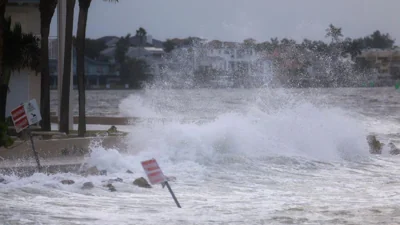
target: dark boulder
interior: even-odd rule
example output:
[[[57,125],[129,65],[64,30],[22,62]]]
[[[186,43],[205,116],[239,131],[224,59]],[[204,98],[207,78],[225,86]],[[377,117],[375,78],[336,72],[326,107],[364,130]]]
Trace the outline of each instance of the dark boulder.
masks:
[[[91,182],[85,182],[82,187],[82,189],[90,189],[94,188],[94,184]]]
[[[378,141],[375,135],[368,135],[367,138],[368,144],[370,149],[369,150],[370,153],[373,154],[380,154],[382,153],[382,149],[383,145],[379,140]]]
[[[399,155],[400,153],[400,149],[396,147],[393,143],[389,143],[388,145],[390,149],[389,153],[392,155]]]
[[[76,183],[72,180],[62,180],[61,183],[66,185],[70,185]]]
[[[147,181],[145,178],[141,177],[136,179],[135,179],[133,183],[134,185],[144,188],[151,188],[151,186]]]
[[[115,192],[116,190],[116,188],[110,183],[106,185],[103,186],[106,187],[112,192]]]

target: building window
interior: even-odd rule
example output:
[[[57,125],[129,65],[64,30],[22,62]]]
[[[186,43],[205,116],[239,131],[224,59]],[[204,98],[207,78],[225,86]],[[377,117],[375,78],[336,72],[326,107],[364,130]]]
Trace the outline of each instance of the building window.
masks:
[[[98,73],[102,74],[103,72],[103,67],[99,66],[97,66],[96,71]]]

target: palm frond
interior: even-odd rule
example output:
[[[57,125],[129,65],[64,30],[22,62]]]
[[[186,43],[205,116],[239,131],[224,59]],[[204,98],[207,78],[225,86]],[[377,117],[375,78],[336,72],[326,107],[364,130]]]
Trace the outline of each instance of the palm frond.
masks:
[[[17,70],[18,71],[24,68],[28,68],[38,72],[40,67],[40,53],[39,38],[31,33],[22,33],[21,23],[16,23],[12,26],[11,16],[5,19],[4,34],[4,46],[3,67],[9,69],[13,71]]]

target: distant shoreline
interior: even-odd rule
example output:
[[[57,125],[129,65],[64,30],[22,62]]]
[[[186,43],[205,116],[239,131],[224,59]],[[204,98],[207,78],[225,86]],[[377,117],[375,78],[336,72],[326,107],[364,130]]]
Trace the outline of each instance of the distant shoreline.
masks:
[[[185,90],[194,89],[192,90],[199,89],[222,89],[220,90],[229,89],[251,89],[270,88],[274,89],[279,88],[284,88],[288,89],[297,88],[305,89],[314,88],[370,88],[391,87],[395,87],[395,82],[392,82],[394,83],[389,85],[387,84],[378,84],[368,85],[340,86],[327,86],[317,85],[313,86],[291,85],[271,85],[267,86],[251,87],[163,87],[163,89],[172,90]],[[139,88],[87,88],[84,90],[89,91],[101,91],[99,90],[113,91],[117,90],[124,91],[136,91],[145,90],[145,88],[137,89]],[[53,91],[57,91],[59,89],[55,88],[50,89]],[[79,90],[74,88],[73,90],[75,91]]]

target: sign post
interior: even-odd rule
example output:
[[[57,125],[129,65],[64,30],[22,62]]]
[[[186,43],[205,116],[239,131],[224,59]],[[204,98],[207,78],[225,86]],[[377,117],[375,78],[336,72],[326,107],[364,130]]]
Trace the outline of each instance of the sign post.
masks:
[[[17,133],[18,133],[24,130],[30,126],[36,124],[41,121],[42,118],[37,103],[35,99],[33,99],[21,105],[11,111],[11,116]],[[30,131],[28,129],[28,132],[32,146],[32,148],[36,162],[37,162],[38,170],[40,173],[41,169],[40,160],[37,151],[36,151],[32,135]]]
[[[158,184],[162,184],[162,186],[166,185],[168,189],[178,208],[182,208],[181,207],[176,197],[169,184],[167,179],[160,168],[156,160],[154,159],[150,159],[152,160],[142,161],[141,163],[144,170],[149,180],[152,185]]]

